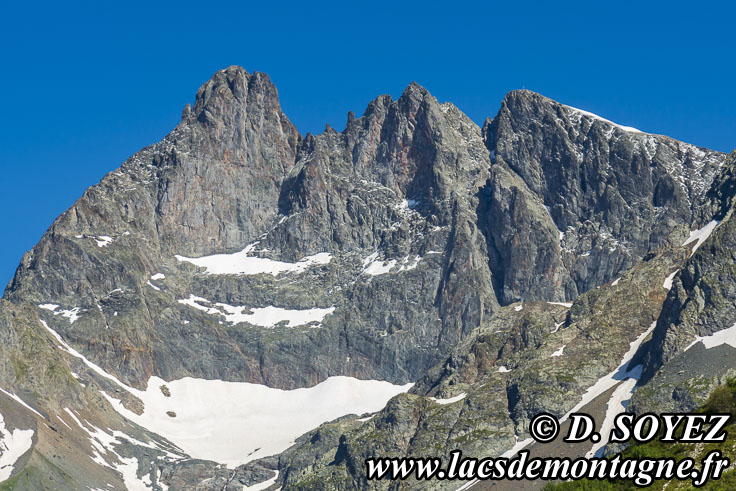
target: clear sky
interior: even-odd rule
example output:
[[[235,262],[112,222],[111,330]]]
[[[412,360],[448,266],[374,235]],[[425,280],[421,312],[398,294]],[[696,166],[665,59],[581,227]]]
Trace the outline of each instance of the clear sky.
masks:
[[[86,189],[140,148],[160,139],[175,126],[186,103],[193,101],[197,88],[217,70],[232,64],[269,74],[279,90],[282,108],[302,133],[323,131],[326,122],[342,130],[348,109],[361,115],[368,102],[384,92],[397,97],[413,79],[442,101],[451,101],[478,123],[495,114],[506,91],[524,87],[620,123],[723,151],[736,148],[736,38],[733,34],[736,8],[725,2],[613,2],[487,1],[477,3],[376,1],[308,2],[193,2],[182,0],[175,2],[15,2],[0,0],[0,93],[3,97],[0,124],[0,284],[9,281],[23,253],[34,245],[56,216],[69,207]]]

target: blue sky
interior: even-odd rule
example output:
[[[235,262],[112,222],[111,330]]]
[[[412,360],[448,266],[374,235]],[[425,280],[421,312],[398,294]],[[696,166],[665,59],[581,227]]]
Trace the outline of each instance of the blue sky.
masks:
[[[34,245],[52,221],[93,184],[137,150],[162,138],[177,122],[185,103],[193,101],[197,88],[217,70],[233,64],[268,73],[279,89],[282,107],[301,132],[321,132],[327,123],[342,130],[348,109],[361,114],[369,101],[384,92],[396,97],[414,79],[442,101],[451,101],[478,123],[495,114],[506,91],[524,87],[620,123],[727,152],[736,147],[735,41],[732,32],[736,8],[721,2],[470,2],[457,7],[449,2],[155,2],[12,2],[0,0],[0,85],[3,115],[0,119],[0,231],[0,284],[9,281],[23,253]]]

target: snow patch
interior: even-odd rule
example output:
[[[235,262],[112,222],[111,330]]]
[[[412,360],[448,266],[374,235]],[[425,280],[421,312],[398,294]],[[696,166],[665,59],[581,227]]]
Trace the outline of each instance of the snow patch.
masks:
[[[157,291],[161,291],[161,289],[153,284],[149,279],[146,284],[152,288]]]
[[[23,430],[19,429],[9,430],[6,426],[2,414],[0,414],[0,482],[4,481],[10,478],[15,464],[19,458],[31,448],[34,430],[30,429]]]
[[[603,457],[603,447],[608,443],[610,435],[614,425],[615,416],[624,412],[631,398],[637,382],[637,378],[628,378],[622,382],[613,392],[608,402],[604,420],[598,432],[601,436],[601,440],[593,445],[590,451],[586,453],[586,458],[590,458],[594,456],[599,457]]]
[[[615,370],[600,379],[584,393],[581,401],[577,404],[560,419],[560,423],[564,423],[572,413],[579,412],[579,410],[622,380],[627,382],[620,387],[621,392],[617,390],[609,401],[609,407],[606,414],[607,419],[610,411],[615,415],[620,412],[611,401],[623,401],[630,398],[631,393],[642,372],[642,365],[638,365],[630,369],[626,367],[631,361],[644,340],[654,329],[656,325],[656,320],[638,337],[630,343],[630,349],[625,353],[621,363]],[[513,447],[502,454],[502,458],[510,458],[535,441],[531,437],[520,441],[517,436],[517,442]],[[476,479],[465,484],[456,490],[459,491],[468,489],[479,481]],[[608,421],[604,421],[605,426]]]
[[[572,303],[560,302],[547,302],[548,304],[553,305],[559,305],[568,308],[572,307],[573,304]]]
[[[92,362],[66,343],[57,332],[50,328],[45,321],[41,320],[41,323],[60,344],[61,349],[83,361],[89,368],[99,375],[115,383],[122,388],[130,392],[134,390],[123,383],[113,376],[104,371],[101,367]]]
[[[35,409],[29,405],[18,396],[17,395],[6,390],[0,387],[0,392],[11,398],[20,404],[24,407],[43,419],[46,418],[42,415]]]
[[[617,368],[608,374],[599,379],[594,385],[588,388],[579,402],[559,420],[561,423],[568,419],[571,414],[577,412],[583,407],[621,381],[630,378],[638,380],[641,374],[643,368],[641,364],[631,368],[627,368],[639,348],[646,337],[653,331],[656,326],[656,320],[638,337],[630,343],[630,349],[625,353],[621,362]]]
[[[677,270],[672,273],[664,280],[663,287],[664,289],[669,290],[672,288],[673,280],[676,275],[679,271],[680,270]]]
[[[514,310],[518,312],[522,310],[523,308],[523,304],[521,304],[516,306],[515,305]]]
[[[67,310],[61,310],[57,311],[59,305],[49,303],[47,304],[42,304],[38,305],[39,308],[50,311],[55,315],[60,315],[65,318],[69,319],[71,325],[80,318],[79,314],[84,311],[77,307]]]
[[[690,256],[692,256],[695,252],[710,235],[719,223],[719,221],[713,220],[701,228],[690,232],[689,238],[684,242],[683,242],[682,246],[686,246],[691,243],[695,241],[695,245],[692,248]]]
[[[436,403],[441,405],[445,405],[454,403],[464,399],[467,395],[466,393],[462,393],[450,398],[443,399],[439,399],[432,397],[428,398],[430,399]]]
[[[515,445],[510,449],[502,454],[501,457],[506,458],[510,458],[517,454],[521,450],[535,441],[531,437],[523,440],[519,440],[517,435]],[[464,488],[458,488],[461,489],[466,489]]]
[[[504,366],[500,366],[498,369],[498,373],[507,373],[511,372],[511,369],[509,369]]]
[[[111,237],[106,235],[103,235],[99,236],[95,236],[91,237],[96,241],[98,247],[102,248],[107,246],[115,240]]]
[[[555,327],[554,330],[551,331],[551,333],[557,333],[555,332],[559,331],[560,327],[564,325],[565,321],[561,321],[563,322],[555,323]]]
[[[276,471],[273,477],[265,481],[249,486],[244,486],[242,491],[261,491],[266,489],[275,483],[278,478],[280,472]]]
[[[150,277],[150,279],[155,281],[158,280],[162,280],[166,278],[166,277],[164,274],[160,273],[156,273]]]
[[[259,308],[250,308],[243,306],[233,306],[222,303],[212,303],[201,297],[190,295],[189,299],[179,299],[178,303],[184,304],[212,315],[221,315],[225,317],[226,321],[232,325],[244,323],[267,328],[272,328],[283,322],[287,322],[286,327],[296,327],[300,326],[321,327],[321,323],[327,315],[332,314],[335,310],[334,306],[327,308],[297,309],[287,309],[271,306]],[[202,304],[215,305],[210,306]]]
[[[78,306],[70,310],[62,310],[57,313],[55,311],[54,316],[59,314],[63,317],[69,319],[70,324],[73,324],[79,317],[78,313],[82,312]]]
[[[686,347],[684,351],[686,351],[699,342],[703,343],[706,349],[710,349],[725,344],[729,345],[736,348],[736,324],[735,324],[729,328],[718,331],[710,335],[702,337],[697,335],[696,338],[691,344]]]
[[[87,426],[81,424],[79,420],[72,411],[66,408],[67,413],[71,415],[75,421],[88,435],[92,448],[93,456],[92,460],[99,465],[112,469],[121,474],[126,489],[133,491],[144,491],[152,488],[149,477],[145,475],[141,478],[137,478],[138,464],[138,460],[134,457],[123,457],[116,452],[113,445],[122,443],[120,439],[125,438],[137,444],[143,443],[129,437],[121,432],[115,431],[111,434],[97,427],[85,420]]]
[[[627,382],[620,392],[614,392],[616,399],[622,402],[627,398],[625,393],[626,389],[632,391],[642,372],[642,365],[638,365],[630,369],[626,367],[631,361],[644,340],[655,328],[657,322],[653,322],[640,336],[630,343],[630,349],[625,353],[619,366],[613,371],[600,379],[584,393],[582,399],[560,419],[560,423],[564,423],[572,413],[578,412],[582,408],[603,393],[623,380]],[[502,454],[502,457],[510,458],[535,441],[531,437],[520,441],[517,436],[517,443],[510,449]],[[457,491],[466,490],[479,481],[473,480],[460,487]],[[616,405],[609,400],[609,408]]]
[[[563,345],[563,346],[559,348],[554,352],[549,356],[551,357],[558,357],[562,356],[566,345]]]
[[[621,277],[618,278],[611,283],[611,286],[615,286],[618,285],[621,279]]]
[[[206,274],[219,275],[246,275],[269,274],[276,276],[282,273],[302,273],[310,267],[316,265],[327,265],[333,257],[330,253],[324,252],[305,257],[295,263],[284,262],[250,255],[254,250],[258,242],[254,242],[239,252],[231,254],[219,254],[194,258],[175,255],[176,259],[181,262],[187,262],[206,269]]]
[[[409,255],[399,259],[383,260],[378,260],[379,252],[377,251],[363,259],[362,268],[362,273],[372,276],[377,276],[388,273],[398,265],[397,272],[409,271],[415,269],[423,258],[422,256],[416,255],[413,258]]]
[[[71,427],[64,419],[57,415],[57,419],[65,426],[70,430],[74,431],[73,430]]]
[[[633,127],[625,126],[615,123],[600,116],[590,112],[586,111],[570,106],[564,106],[571,110],[585,116],[601,121],[618,128],[622,129],[623,131],[637,133],[643,133],[638,129]]]
[[[403,261],[401,265],[398,270],[399,272],[412,270],[416,268],[423,257],[416,255],[413,260],[410,260],[408,255]]]
[[[417,207],[418,202],[417,200],[411,199],[404,199],[397,205],[394,207],[398,210],[412,210]]]
[[[364,259],[362,272],[371,276],[378,276],[389,272],[396,264],[397,260],[384,260],[379,261],[378,258],[379,253],[376,251]]]

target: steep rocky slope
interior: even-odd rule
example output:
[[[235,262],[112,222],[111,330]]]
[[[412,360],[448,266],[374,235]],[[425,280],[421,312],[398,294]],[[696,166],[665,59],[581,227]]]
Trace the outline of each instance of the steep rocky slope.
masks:
[[[692,410],[702,405],[714,386],[725,381],[726,377],[736,375],[736,287],[736,276],[733,253],[736,242],[736,222],[733,217],[735,192],[734,181],[734,167],[736,163],[736,151],[728,157],[721,173],[708,194],[708,200],[702,209],[704,213],[712,212],[712,220],[701,232],[690,237],[691,257],[672,280],[672,289],[665,302],[650,346],[643,356],[646,364],[645,375],[646,384],[636,395],[633,408],[639,411],[655,408],[670,410]]]
[[[451,450],[462,448],[464,456],[479,457],[503,454],[520,442],[529,444],[528,421],[539,412],[549,412],[561,418],[625,380],[638,378],[642,368],[631,357],[651,332],[667,293],[664,282],[667,276],[683,264],[687,256],[687,249],[667,241],[649,260],[640,263],[615,281],[582,295],[572,304],[537,302],[517,304],[502,309],[457,347],[448,358],[428,371],[407,394],[397,396],[381,411],[369,418],[348,418],[325,425],[304,437],[280,458],[280,475],[286,489],[339,489],[388,488],[388,481],[365,481],[363,463],[366,458],[377,456],[440,456],[448,462]],[[411,480],[409,488],[455,489],[456,482],[419,482]]]
[[[506,216],[516,211],[513,207],[499,210],[489,216],[489,228],[500,257],[497,268],[505,273],[499,297],[508,302],[529,298],[548,299],[555,295],[569,299],[615,278],[618,272],[629,268],[665,239],[678,224],[689,224],[698,229],[704,219],[696,214],[723,160],[723,155],[660,136],[647,134],[633,128],[616,125],[592,114],[562,105],[528,91],[515,91],[506,97],[497,116],[485,125],[486,143],[493,158],[502,158],[547,211],[559,233],[546,227],[530,236],[525,247],[519,247],[519,223],[502,223]]]
[[[595,381],[616,368],[631,345],[657,317],[665,296],[664,279],[688,261],[687,233],[725,217],[717,190],[728,187],[723,154],[618,125],[525,90],[508,93],[498,114],[481,128],[450,103],[440,103],[420,85],[411,84],[397,100],[380,95],[358,119],[350,112],[344,131],[301,136],[281,110],[276,89],[266,75],[230,66],[202,86],[176,128],[162,141],[140,151],[87,192],[54,222],[38,244],[25,255],[4,296],[1,386],[40,412],[27,415],[9,399],[0,401],[6,423],[35,428],[31,461],[17,463],[14,478],[25,472],[37,483],[52,476],[69,489],[111,483],[149,487],[220,489],[272,479],[289,488],[322,479],[333,459],[341,474],[334,483],[360,483],[358,463],[367,452],[420,453],[461,447],[469,452],[498,454],[508,450],[536,410],[564,414]],[[278,459],[259,447],[222,470],[213,454],[194,455],[183,432],[193,401],[183,397],[202,381],[204,393],[242,404],[259,387],[324,391],[333,384],[348,383],[355,394],[379,394],[386,399],[416,383],[410,393],[396,397],[368,423],[349,418],[321,427]],[[338,377],[385,381],[386,386],[369,386]],[[448,399],[466,393],[462,403],[438,404],[427,398]],[[75,471],[94,467],[81,482]],[[328,413],[307,430],[336,416]],[[73,450],[56,452],[61,440]],[[69,430],[52,423],[62,417]],[[218,419],[217,406],[205,416]],[[574,302],[572,308],[547,302]]]

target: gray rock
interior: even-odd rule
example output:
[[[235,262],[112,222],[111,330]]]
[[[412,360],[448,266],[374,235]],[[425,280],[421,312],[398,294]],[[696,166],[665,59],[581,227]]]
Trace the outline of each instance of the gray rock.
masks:
[[[212,462],[158,459],[172,444],[129,423],[114,412],[100,390],[120,399],[131,410],[141,411],[141,402],[61,348],[40,322],[44,321],[87,358],[130,385],[142,388],[153,374],[168,380],[190,377],[252,382],[280,388],[310,387],[335,374],[399,382],[419,381],[411,393],[399,396],[367,423],[345,418],[316,429],[278,458],[279,481],[293,488],[366,486],[359,475],[362,459],[371,454],[445,455],[455,447],[474,455],[498,454],[525,432],[529,417],[541,408],[561,415],[597,377],[614,368],[636,332],[655,318],[664,299],[663,278],[686,260],[678,247],[690,229],[722,216],[724,223],[691,261],[671,293],[650,351],[664,361],[689,339],[731,319],[730,232],[731,166],[717,175],[726,156],[664,137],[633,132],[524,90],[507,95],[498,114],[481,129],[451,103],[440,103],[420,85],[410,84],[398,100],[383,95],[371,102],[362,118],[349,114],[345,131],[301,136],[281,110],[276,89],[266,75],[229,66],[202,86],[175,129],[160,142],[140,151],[90,189],[53,223],[37,244],[23,259],[0,304],[0,384],[21,394],[52,422],[67,407],[83,412],[90,424],[156,443],[154,450],[131,441],[117,443],[116,452],[138,459],[137,475],[177,487],[218,489],[251,484],[272,477],[276,459],[225,471]],[[29,487],[51,476],[66,483],[59,489],[122,483],[117,472],[92,460],[87,435],[80,429],[58,435],[38,424],[38,440],[24,470]],[[330,253],[330,262],[279,274],[211,274],[181,258],[238,253],[248,246],[249,256],[292,264],[317,253]],[[267,326],[230,321],[222,304],[248,309],[272,306],[294,310],[335,307],[318,325]],[[45,465],[58,437],[69,447],[68,456],[52,466]],[[442,405],[428,398],[451,398],[465,391],[463,402]],[[549,359],[558,343],[567,343],[568,356]],[[629,294],[609,283],[624,272]],[[576,301],[570,311],[545,301]],[[671,332],[670,324],[689,331],[686,337]],[[509,376],[498,372],[501,362],[513,370]],[[510,304],[525,301],[521,312]]]
[[[696,213],[724,160],[723,154],[660,136],[643,133],[618,126],[603,119],[561,104],[527,90],[520,90],[507,95],[497,116],[483,127],[486,143],[495,161],[503,160],[528,188],[540,208],[544,206],[560,235],[552,234],[549,225],[535,226],[545,209],[538,210],[534,219],[516,220],[493,234],[496,249],[500,251],[503,259],[493,270],[494,275],[503,277],[503,288],[497,288],[502,303],[524,300],[550,299],[548,288],[553,287],[557,297],[574,298],[579,294],[612,280],[660,244],[681,224],[700,226],[711,219]],[[537,254],[526,251],[515,259],[510,251],[518,248],[520,243],[536,250]],[[516,235],[527,227],[540,232],[525,232],[534,236],[527,242]],[[531,207],[527,204],[515,214],[524,214]],[[540,275],[546,279],[544,287],[538,285]]]

